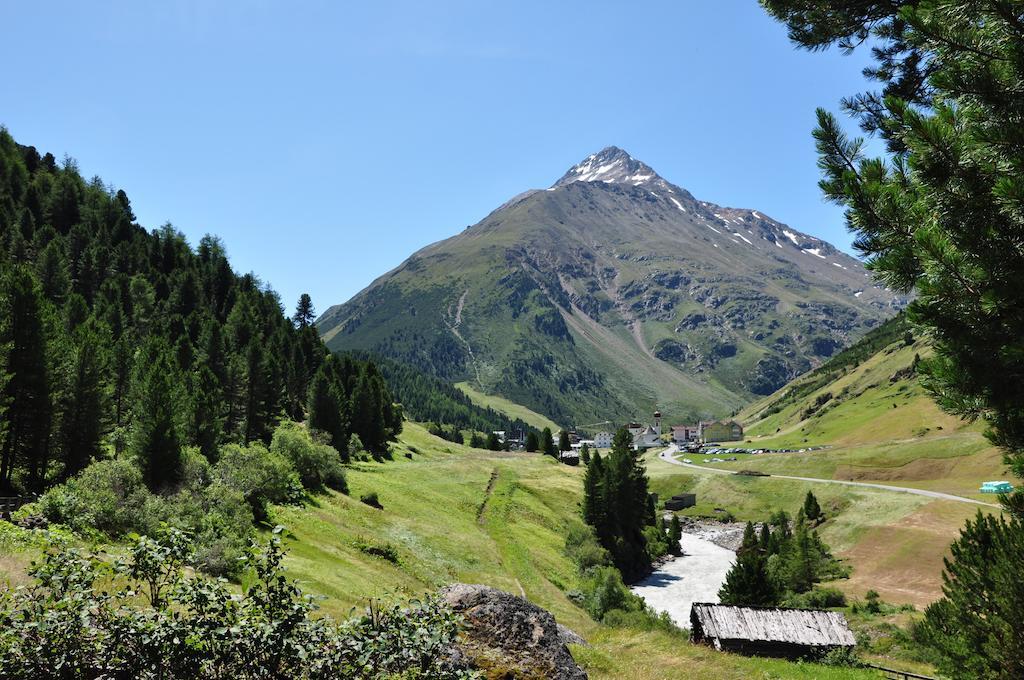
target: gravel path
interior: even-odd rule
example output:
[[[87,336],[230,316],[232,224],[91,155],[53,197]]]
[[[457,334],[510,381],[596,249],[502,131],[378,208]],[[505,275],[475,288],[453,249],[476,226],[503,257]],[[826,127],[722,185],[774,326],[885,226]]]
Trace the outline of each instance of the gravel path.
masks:
[[[665,564],[630,589],[642,598],[657,612],[667,612],[674,622],[681,627],[690,628],[690,609],[693,602],[718,602],[718,592],[735,558],[734,552],[692,534],[683,534],[680,543],[685,554]]]
[[[936,499],[967,503],[996,508],[1001,508],[1000,505],[940,492],[914,488],[893,486],[866,482],[816,478],[771,474],[770,477],[774,479],[783,479],[817,483],[824,483],[871,488],[894,492],[913,494]],[[720,474],[735,474],[734,470],[714,468],[687,463],[678,460],[674,457],[680,451],[676,445],[672,445],[664,451],[659,454],[659,458],[666,462],[688,468],[698,470]]]

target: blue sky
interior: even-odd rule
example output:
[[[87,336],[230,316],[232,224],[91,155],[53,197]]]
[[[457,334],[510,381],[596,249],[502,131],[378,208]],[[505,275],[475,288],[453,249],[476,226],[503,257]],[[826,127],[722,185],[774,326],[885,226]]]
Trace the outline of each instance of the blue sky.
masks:
[[[254,271],[277,290],[288,308],[306,290],[320,311],[346,299],[420,247],[458,232],[516,193],[550,185],[572,164],[607,145],[618,145],[697,197],[727,206],[753,208],[850,250],[840,209],[822,202],[811,133],[816,105],[838,110],[838,99],[862,89],[866,55],[814,54],[796,50],[754,0],[494,2],[169,1],[165,2],[6,2],[0,54],[0,122],[21,142],[78,160],[81,170],[127,191],[140,222],[151,229],[169,220],[195,244],[205,232],[223,237],[236,270]]]

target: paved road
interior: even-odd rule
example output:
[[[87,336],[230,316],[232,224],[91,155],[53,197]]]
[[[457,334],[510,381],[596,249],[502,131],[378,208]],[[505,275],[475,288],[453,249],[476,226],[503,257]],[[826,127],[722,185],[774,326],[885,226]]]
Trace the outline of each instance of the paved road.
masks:
[[[865,482],[770,474],[771,478],[792,480],[816,483],[824,483],[871,488],[894,492],[913,494],[941,500],[946,500],[996,508],[1001,508],[1000,505],[977,500],[951,494],[927,490],[878,484]],[[689,464],[676,459],[675,455],[679,452],[678,446],[674,444],[658,455],[665,462],[688,468],[720,474],[735,474],[735,470],[729,470]]]
[[[678,626],[686,628],[690,627],[690,610],[693,602],[719,602],[718,593],[736,557],[735,553],[700,537],[689,534],[683,534],[680,541],[684,556],[672,559],[631,588],[633,592],[643,598],[648,605],[658,612],[666,612]]]

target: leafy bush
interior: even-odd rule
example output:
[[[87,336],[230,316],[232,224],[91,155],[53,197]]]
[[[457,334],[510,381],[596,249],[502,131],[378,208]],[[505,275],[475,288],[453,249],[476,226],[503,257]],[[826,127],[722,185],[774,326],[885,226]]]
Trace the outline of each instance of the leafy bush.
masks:
[[[278,455],[289,461],[298,475],[303,486],[312,491],[318,491],[326,487],[347,493],[347,486],[339,452],[327,444],[315,441],[306,428],[299,424],[290,421],[283,423],[275,430],[270,448],[271,453]]]
[[[50,489],[38,501],[39,511],[51,522],[65,525],[79,533],[101,532],[116,539],[130,532],[155,532],[167,514],[164,501],[150,492],[144,482],[141,470],[133,461],[122,459],[95,462],[63,484]]]
[[[397,548],[390,543],[378,544],[367,542],[361,539],[357,539],[354,543],[354,546],[363,553],[381,558],[395,564],[399,563],[399,557]]]
[[[159,539],[137,538],[126,560],[108,563],[64,545],[53,545],[30,572],[36,582],[0,600],[0,666],[6,679],[23,680],[43,678],[117,677],[142,679],[233,678],[365,679],[386,677],[455,679],[476,677],[451,665],[449,650],[458,633],[459,619],[437,599],[390,607],[371,606],[364,615],[339,624],[326,617],[314,617],[315,603],[282,574],[283,553],[278,537],[279,527],[265,548],[246,557],[245,566],[255,573],[254,583],[241,595],[233,595],[224,583],[189,574],[191,536],[172,529]],[[127,585],[112,594],[103,591],[114,574]]]
[[[848,647],[837,647],[830,650],[816,660],[823,665],[829,666],[848,667],[860,667],[864,665],[858,657],[854,648]]]
[[[792,594],[783,601],[783,606],[791,608],[810,608],[815,609],[839,607],[844,607],[847,603],[845,595],[842,591],[834,588],[815,588],[808,592],[800,594]]]
[[[603,548],[598,540],[593,527],[577,522],[575,522],[569,526],[565,542],[565,553],[577,566],[581,572],[585,572],[594,567],[603,566],[610,564],[610,556],[607,550]]]
[[[294,501],[302,496],[302,488],[298,476],[288,459],[281,455],[270,451],[260,443],[253,443],[247,446],[232,444],[221,447],[219,460],[213,472],[224,485],[241,493],[252,508],[253,515],[257,521],[269,520],[268,504]]]
[[[383,509],[383,506],[380,502],[376,492],[369,492],[361,495],[359,500],[363,503],[369,506],[379,509]]]
[[[593,619],[602,621],[608,613],[614,610],[621,610],[625,612],[635,612],[644,611],[646,607],[644,600],[630,591],[623,582],[620,572],[614,566],[600,566],[592,569],[586,573],[583,585],[583,606]]]

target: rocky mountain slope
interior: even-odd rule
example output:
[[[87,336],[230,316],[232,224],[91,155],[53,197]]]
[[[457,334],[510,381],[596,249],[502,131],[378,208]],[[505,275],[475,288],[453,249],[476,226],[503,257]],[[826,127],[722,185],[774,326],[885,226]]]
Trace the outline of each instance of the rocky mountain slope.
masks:
[[[347,302],[328,309],[316,323],[330,349],[367,349],[414,364],[450,381],[469,380],[485,392],[499,394],[566,423],[643,415],[657,407],[675,419],[727,414],[758,395],[767,395],[851,342],[904,304],[899,297],[874,285],[860,262],[821,240],[791,228],[755,210],[727,208],[697,199],[621,149],[610,147],[579,162],[550,188],[520,194],[462,233],[422,249]]]

